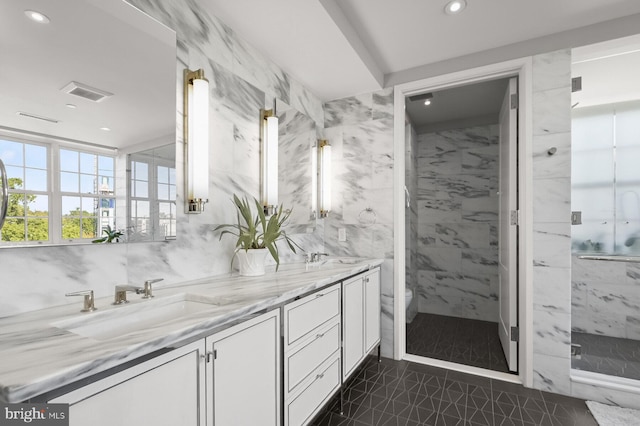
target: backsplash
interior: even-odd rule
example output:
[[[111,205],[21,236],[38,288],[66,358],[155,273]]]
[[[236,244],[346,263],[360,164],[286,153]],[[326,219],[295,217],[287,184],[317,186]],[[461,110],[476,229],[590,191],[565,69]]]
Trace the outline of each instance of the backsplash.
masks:
[[[112,295],[114,286],[127,283],[138,285],[151,278],[164,278],[160,286],[228,272],[233,248],[233,239],[218,240],[212,229],[218,224],[236,220],[231,198],[233,193],[259,196],[259,109],[271,107],[275,97],[312,118],[320,130],[324,127],[323,103],[280,68],[238,37],[228,26],[206,12],[195,0],[130,0],[132,4],[177,32],[178,48],[176,89],[178,94],[176,117],[177,148],[178,240],[162,243],[148,243],[0,249],[0,262],[2,271],[0,317],[67,303],[81,303],[74,298],[65,298],[65,292],[93,289],[97,297]],[[183,209],[182,70],[203,68],[210,82],[210,201],[202,215],[185,215]],[[323,249],[323,228],[321,224],[312,232],[295,235],[295,240],[305,249],[316,251]],[[284,261],[295,255],[282,250]]]

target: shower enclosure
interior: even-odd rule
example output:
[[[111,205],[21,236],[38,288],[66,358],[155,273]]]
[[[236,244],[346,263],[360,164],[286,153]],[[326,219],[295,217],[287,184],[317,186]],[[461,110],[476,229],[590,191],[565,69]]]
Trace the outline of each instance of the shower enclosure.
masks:
[[[640,101],[628,101],[572,109],[572,202],[572,368],[632,379],[640,380]]]

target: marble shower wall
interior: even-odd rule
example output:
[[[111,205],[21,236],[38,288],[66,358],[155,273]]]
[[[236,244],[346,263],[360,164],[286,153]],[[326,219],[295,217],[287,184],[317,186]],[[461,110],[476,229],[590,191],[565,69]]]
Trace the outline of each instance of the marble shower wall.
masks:
[[[571,326],[573,331],[630,339],[640,340],[640,265],[636,263],[586,260],[573,256],[571,274],[572,286],[571,299],[572,319]]]
[[[231,199],[233,193],[255,196],[259,195],[259,109],[273,106],[273,99],[277,98],[313,118],[320,130],[324,124],[323,106],[319,99],[263,55],[238,37],[234,31],[202,8],[202,3],[195,0],[129,0],[132,4],[176,31],[178,44],[176,89],[177,93],[176,128],[177,139],[178,239],[167,243],[147,243],[2,249],[0,256],[2,267],[0,317],[67,303],[79,303],[77,298],[65,298],[64,293],[93,288],[97,298],[112,295],[114,285],[128,283],[141,285],[146,279],[164,277],[163,285],[228,273],[234,242],[230,239],[219,240],[213,229],[216,224],[234,222],[235,214]],[[186,215],[183,210],[182,72],[187,67],[191,69],[203,68],[210,83],[210,201],[202,215]],[[293,236],[304,248],[314,251],[323,249],[323,228],[319,225],[314,231]],[[295,256],[285,252],[285,259]]]
[[[418,211],[417,207],[418,179],[418,136],[411,122],[407,116],[405,128],[405,186],[409,196],[408,201],[409,205],[405,210],[405,285],[407,289],[411,289],[414,296],[406,312],[406,323],[411,322],[417,313],[418,303],[417,291],[418,275],[417,263],[418,231]]]
[[[417,259],[419,312],[498,322],[498,196],[499,129],[497,124],[418,135],[418,254]]]
[[[571,164],[571,108],[571,53],[569,49],[533,56],[533,144],[532,148],[533,172],[533,355],[534,388],[565,394],[571,394],[570,368],[571,300],[571,238],[570,210],[571,188],[570,184]],[[552,157],[546,153],[551,147],[558,149]]]
[[[337,100],[325,103],[325,137],[333,146],[333,209],[324,221],[325,252],[331,255],[356,256],[383,258],[381,281],[382,303],[382,355],[391,358],[393,351],[393,165],[394,158],[393,121],[393,88]],[[346,233],[346,241],[338,241],[338,232],[342,227]]]

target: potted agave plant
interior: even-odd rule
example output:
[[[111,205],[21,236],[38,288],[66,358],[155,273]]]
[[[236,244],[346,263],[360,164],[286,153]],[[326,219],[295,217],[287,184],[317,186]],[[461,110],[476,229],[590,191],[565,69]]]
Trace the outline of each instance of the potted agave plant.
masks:
[[[233,201],[237,211],[237,223],[216,226],[215,231],[223,229],[220,235],[220,240],[226,233],[237,237],[234,258],[238,256],[240,275],[246,276],[257,276],[265,274],[264,263],[267,254],[271,254],[276,263],[276,272],[280,262],[277,244],[278,240],[285,240],[289,248],[295,253],[296,247],[300,248],[295,242],[288,237],[282,227],[290,215],[291,211],[286,211],[280,206],[276,213],[267,218],[261,204],[254,198],[252,204],[246,197],[241,199],[234,194]],[[257,213],[253,214],[251,204],[255,206]]]

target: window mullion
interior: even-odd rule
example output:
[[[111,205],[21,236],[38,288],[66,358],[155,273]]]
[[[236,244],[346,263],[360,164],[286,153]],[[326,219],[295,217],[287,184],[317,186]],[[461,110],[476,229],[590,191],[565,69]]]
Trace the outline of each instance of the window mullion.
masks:
[[[60,146],[56,143],[52,143],[49,168],[51,170],[50,179],[50,185],[49,192],[51,193],[50,202],[50,241],[55,244],[63,243],[62,234],[62,202],[60,184],[60,169],[59,150]]]

